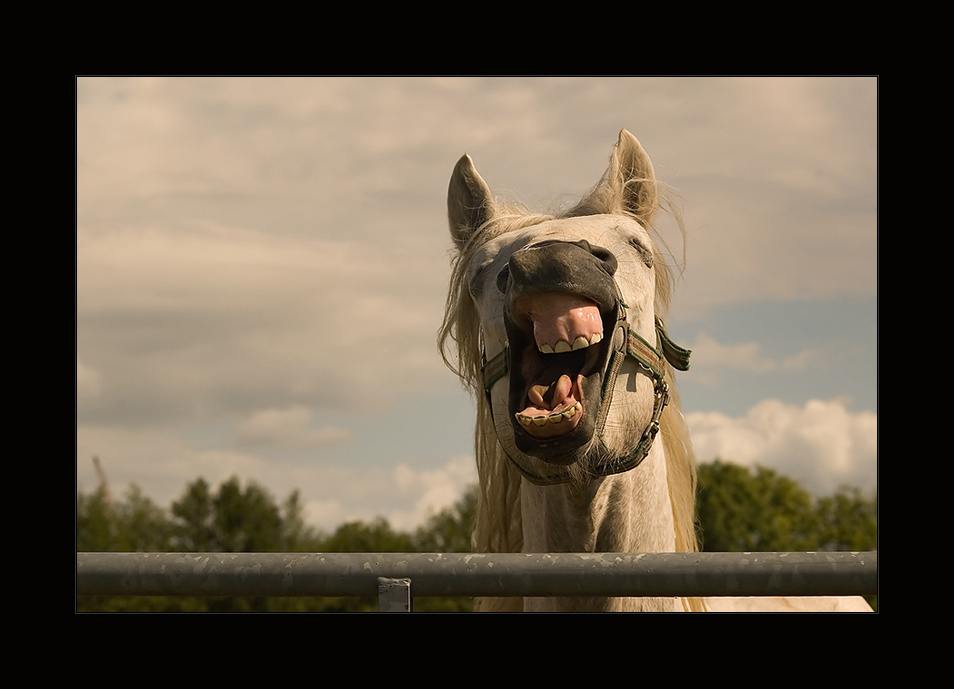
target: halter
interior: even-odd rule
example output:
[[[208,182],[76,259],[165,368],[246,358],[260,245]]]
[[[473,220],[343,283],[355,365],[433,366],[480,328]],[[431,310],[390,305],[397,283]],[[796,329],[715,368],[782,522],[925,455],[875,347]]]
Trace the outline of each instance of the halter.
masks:
[[[626,321],[626,305],[620,299],[618,316],[613,335],[613,345],[603,382],[596,433],[601,444],[607,448],[602,436],[618,374],[627,356],[633,358],[637,364],[637,370],[650,378],[654,385],[654,401],[652,417],[632,452],[625,457],[601,464],[589,471],[595,478],[626,472],[638,466],[648,454],[659,430],[659,420],[670,398],[669,386],[665,379],[665,364],[667,360],[676,370],[686,371],[689,367],[690,350],[679,347],[669,338],[661,321],[655,318],[657,344],[653,346],[632,329]],[[492,405],[491,391],[494,384],[509,373],[509,345],[488,361],[485,357],[482,366],[483,384],[488,403]],[[512,463],[526,479],[538,485],[550,485],[568,482],[571,474],[564,472],[541,477],[522,466],[500,444]]]

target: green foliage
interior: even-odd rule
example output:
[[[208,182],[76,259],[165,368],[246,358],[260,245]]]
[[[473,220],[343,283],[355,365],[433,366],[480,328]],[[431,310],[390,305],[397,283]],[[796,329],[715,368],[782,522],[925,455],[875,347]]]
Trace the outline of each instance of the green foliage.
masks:
[[[832,496],[815,499],[794,481],[763,467],[750,469],[718,460],[699,467],[697,510],[701,549],[710,552],[765,552],[847,550],[875,550],[877,546],[876,503],[862,498],[860,491],[844,489]]]
[[[109,551],[120,552],[129,551],[164,552],[172,549],[173,528],[162,510],[143,495],[138,487],[132,486],[127,493],[125,501],[114,503],[101,487],[89,495],[77,494],[77,511],[76,534],[78,551]]]
[[[322,542],[322,551],[331,552],[409,552],[413,551],[411,535],[395,532],[384,518],[378,517],[368,524],[358,521],[347,522],[339,526],[333,534]]]
[[[293,552],[303,530],[298,494],[294,492],[285,503],[286,515],[282,515],[269,493],[255,483],[250,483],[243,489],[236,477],[221,485],[217,493],[212,494],[207,483],[201,478],[189,486],[182,498],[173,503],[171,510],[174,518],[175,550],[183,552]]]
[[[825,549],[837,551],[868,551],[877,549],[877,499],[867,501],[858,489],[844,489],[833,496],[821,498],[817,504],[820,524],[819,537]]]

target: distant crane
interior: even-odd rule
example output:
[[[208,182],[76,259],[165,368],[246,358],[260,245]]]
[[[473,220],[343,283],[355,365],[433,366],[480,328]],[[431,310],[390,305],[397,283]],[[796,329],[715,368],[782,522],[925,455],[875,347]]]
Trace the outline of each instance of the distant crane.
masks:
[[[113,502],[109,485],[104,471],[98,456],[94,455],[92,459],[95,469],[100,481],[100,484],[106,504],[111,510],[113,506]]]

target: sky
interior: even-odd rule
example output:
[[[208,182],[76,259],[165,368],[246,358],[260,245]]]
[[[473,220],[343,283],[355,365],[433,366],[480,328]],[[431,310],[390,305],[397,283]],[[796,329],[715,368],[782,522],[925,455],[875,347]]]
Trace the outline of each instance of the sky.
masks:
[[[638,137],[683,211],[686,243],[670,221],[661,228],[683,269],[667,325],[674,341],[693,350],[692,368],[676,378],[698,459],[770,467],[822,496],[848,485],[872,494],[877,489],[877,79],[872,77],[518,77],[313,77],[309,78],[79,77],[76,81],[76,485],[87,493],[99,484],[92,457],[97,457],[117,498],[132,484],[165,508],[200,476],[214,487],[234,476],[260,484],[279,501],[299,490],[309,524],[329,532],[345,521],[385,517],[394,528],[410,530],[455,501],[476,478],[472,442],[474,403],[442,361],[435,344],[448,286],[451,250],[446,217],[446,189],[454,164],[466,151],[493,190],[539,210],[581,196],[599,180],[621,127]]]

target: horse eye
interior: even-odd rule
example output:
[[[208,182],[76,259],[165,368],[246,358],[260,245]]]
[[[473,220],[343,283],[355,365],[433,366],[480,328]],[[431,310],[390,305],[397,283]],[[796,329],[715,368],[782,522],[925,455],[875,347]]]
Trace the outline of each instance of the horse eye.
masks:
[[[486,272],[486,268],[481,268],[474,272],[468,281],[468,290],[472,297],[478,297],[484,292],[484,280]]]
[[[654,259],[652,251],[649,249],[641,242],[637,239],[631,239],[629,243],[639,254],[642,261],[647,267],[652,268],[654,264]]]
[[[502,293],[506,293],[510,282],[510,271],[509,264],[508,262],[498,274],[496,280],[497,289]]]

